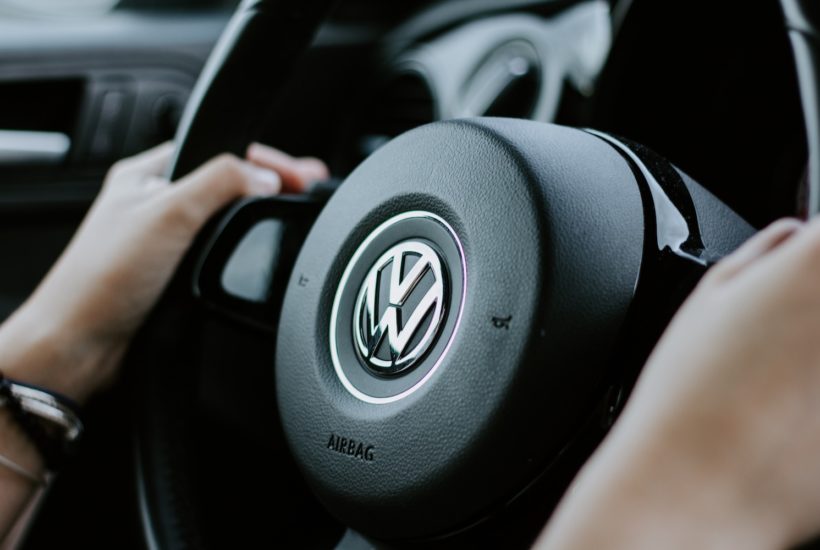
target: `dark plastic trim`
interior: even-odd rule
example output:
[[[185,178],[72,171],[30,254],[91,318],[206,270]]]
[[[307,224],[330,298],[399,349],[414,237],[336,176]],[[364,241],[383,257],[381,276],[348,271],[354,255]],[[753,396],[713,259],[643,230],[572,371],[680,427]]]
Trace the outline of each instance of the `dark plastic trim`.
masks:
[[[205,247],[194,270],[192,281],[193,295],[214,309],[237,321],[263,330],[274,331],[281,302],[281,292],[268,294],[262,302],[255,302],[236,297],[225,290],[221,278],[223,271],[240,242],[257,223],[268,220],[278,220],[286,224],[282,240],[283,253],[279,261],[273,266],[271,288],[284,288],[290,276],[290,270],[303,239],[325,202],[312,196],[283,195],[275,197],[247,199],[232,206],[222,218],[218,227]]]
[[[808,184],[808,216],[820,213],[820,32],[820,4],[811,0],[780,0],[793,50],[804,116],[809,157],[807,174]]]
[[[176,136],[177,150],[168,174],[174,181],[209,158],[226,151],[244,156],[244,149],[264,123],[269,109],[288,80],[292,69],[307,49],[334,2],[330,0],[303,2],[292,0],[245,0],[238,8],[212,53],[189,100]],[[182,451],[170,441],[152,442],[143,438],[152,430],[147,428],[139,435],[145,443],[138,449],[143,476],[137,482],[144,486],[143,526],[153,537],[145,537],[165,550],[205,547],[198,526],[197,503],[186,500],[191,486],[186,473],[169,468],[170,456],[178,457]],[[151,418],[147,421],[156,430],[157,423],[166,424],[153,401],[145,406]],[[208,236],[218,226],[218,220],[211,223],[201,234]],[[146,387],[157,387],[161,383],[146,376]],[[191,250],[197,251],[204,242],[200,237]],[[190,289],[190,278],[176,281]],[[255,118],[247,115],[254,112],[260,113]],[[175,398],[164,397],[173,404]],[[152,394],[151,400],[160,398]]]

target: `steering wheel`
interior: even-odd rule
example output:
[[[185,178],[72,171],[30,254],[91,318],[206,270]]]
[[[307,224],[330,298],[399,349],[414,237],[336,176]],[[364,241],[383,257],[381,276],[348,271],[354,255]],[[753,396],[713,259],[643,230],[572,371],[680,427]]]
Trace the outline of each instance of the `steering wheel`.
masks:
[[[531,544],[569,481],[614,421],[648,353],[674,311],[708,267],[748,238],[755,230],[691,178],[643,146],[603,133],[522,120],[476,118],[429,124],[398,137],[363,162],[334,193],[244,201],[229,208],[205,228],[134,345],[129,360],[135,364],[138,486],[143,525],[149,547],[167,549],[272,543],[310,547],[513,546]],[[265,120],[263,116],[332,5],[330,1],[249,0],[242,3],[207,64],[182,120],[172,178],[182,175],[222,150],[240,153]],[[820,203],[820,116],[818,112],[818,9],[807,1],[782,0],[792,32],[808,128],[813,212]],[[237,453],[246,435],[257,443]]]

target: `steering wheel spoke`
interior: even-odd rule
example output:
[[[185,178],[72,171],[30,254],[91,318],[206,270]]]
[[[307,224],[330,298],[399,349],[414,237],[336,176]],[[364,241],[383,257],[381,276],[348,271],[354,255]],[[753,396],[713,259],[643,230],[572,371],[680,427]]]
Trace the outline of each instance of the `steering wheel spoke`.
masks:
[[[309,229],[325,201],[317,196],[286,196],[249,199],[236,203],[224,215],[201,251],[193,271],[192,294],[210,309],[235,320],[265,330],[274,331],[282,295],[296,256]]]

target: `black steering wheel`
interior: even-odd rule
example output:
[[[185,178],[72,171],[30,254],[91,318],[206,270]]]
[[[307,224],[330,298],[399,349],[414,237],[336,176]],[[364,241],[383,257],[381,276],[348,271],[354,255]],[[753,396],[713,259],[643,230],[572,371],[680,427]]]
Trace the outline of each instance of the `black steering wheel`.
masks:
[[[641,145],[603,133],[514,119],[475,118],[430,124],[402,135],[374,153],[333,193],[245,201],[231,207],[204,230],[129,354],[137,379],[137,477],[143,523],[149,547],[166,549],[276,544],[305,547],[523,546],[532,542],[572,476],[611,426],[649,351],[672,314],[706,269],[749,237],[754,229],[691,178]],[[240,153],[264,122],[263,116],[331,7],[330,1],[252,0],[243,2],[208,62],[183,119],[172,177],[183,175],[208,158],[225,150]],[[793,35],[808,130],[813,212],[820,202],[817,10],[814,3],[782,0]],[[261,51],[268,66],[259,71]]]

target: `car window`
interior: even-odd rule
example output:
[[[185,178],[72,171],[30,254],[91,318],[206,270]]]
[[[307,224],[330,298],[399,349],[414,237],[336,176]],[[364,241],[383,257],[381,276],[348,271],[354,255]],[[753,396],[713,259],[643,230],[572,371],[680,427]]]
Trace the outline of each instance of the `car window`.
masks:
[[[119,0],[0,0],[0,16],[7,16],[73,16],[77,17],[97,15],[108,12],[117,4]]]
[[[60,17],[83,18],[102,15],[116,9],[148,9],[152,10],[211,7],[229,7],[237,4],[239,0],[0,0],[0,17]]]

